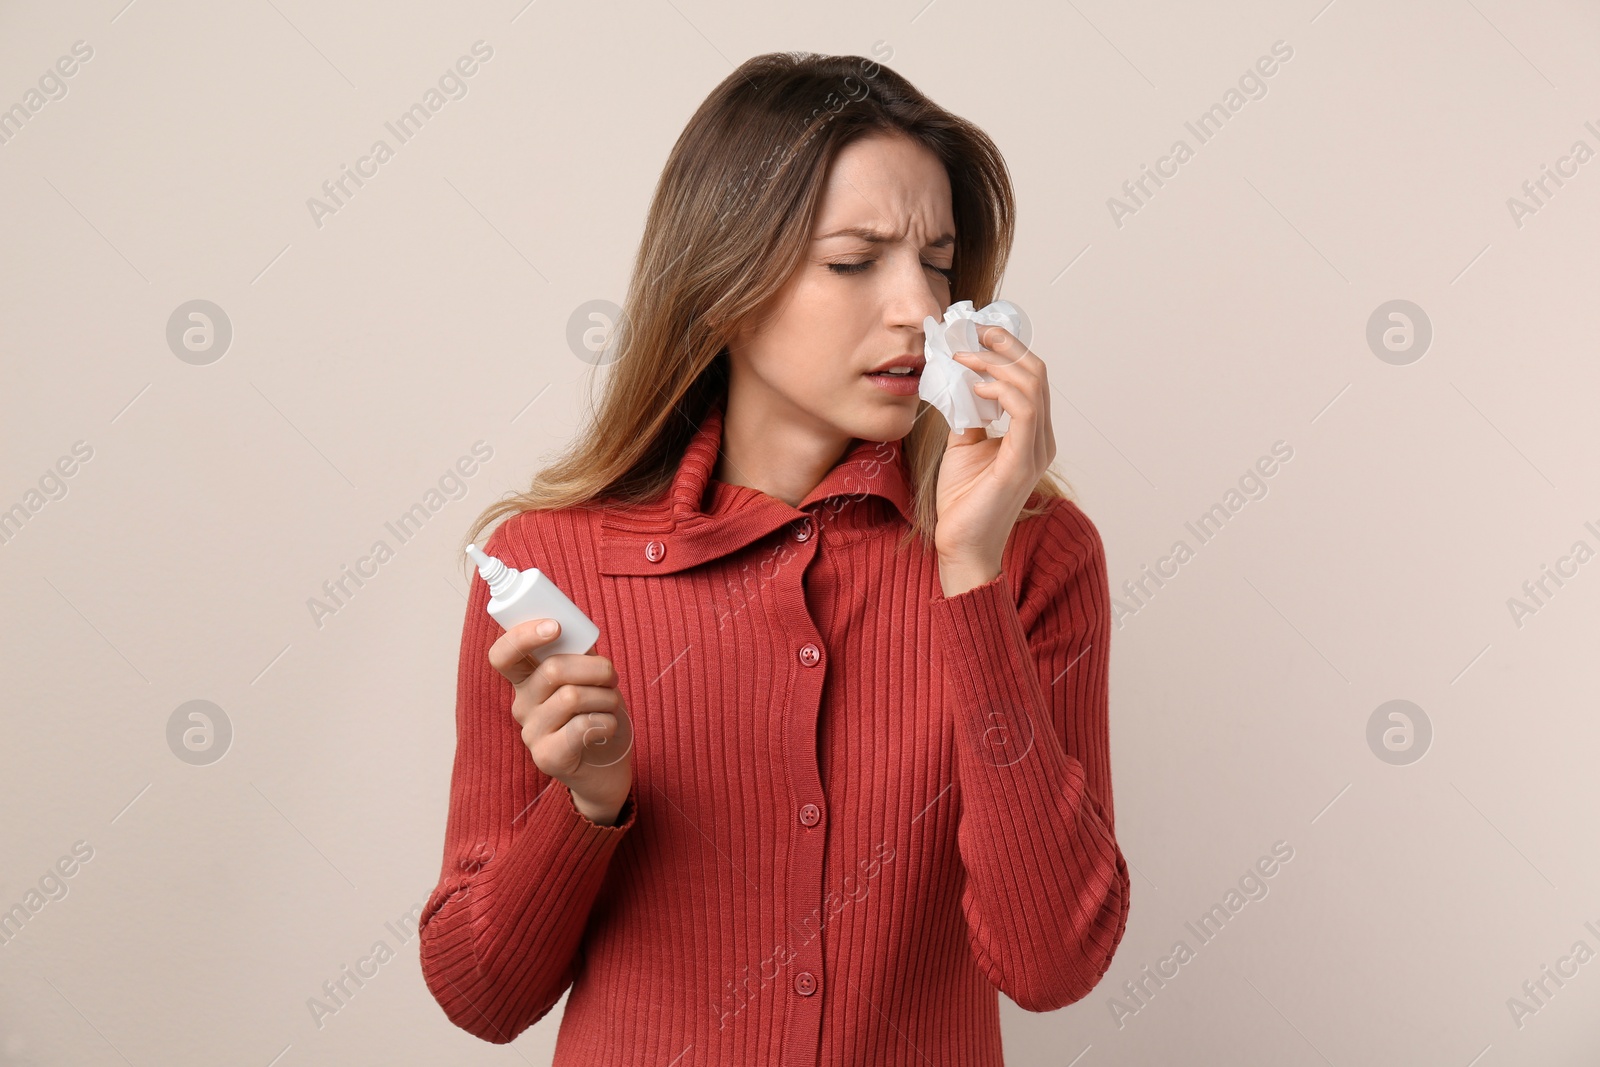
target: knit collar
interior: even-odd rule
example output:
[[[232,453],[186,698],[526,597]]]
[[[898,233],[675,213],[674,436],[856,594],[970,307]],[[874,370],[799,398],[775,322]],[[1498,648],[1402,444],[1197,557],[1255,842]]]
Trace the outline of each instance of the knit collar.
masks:
[[[753,488],[722,482],[713,477],[721,451],[726,399],[715,399],[685,448],[670,486],[657,503],[630,508],[608,508],[601,522],[600,567],[603,574],[667,574],[723,556],[790,524],[801,529],[807,521],[827,524],[849,537],[896,513],[910,525],[913,511],[901,441],[854,440],[843,457],[796,507]],[[866,505],[869,497],[880,498],[894,509]]]
[[[714,480],[713,474],[720,456],[725,417],[725,399],[716,398],[685,450],[668,496],[675,514],[681,518],[697,515],[717,516],[749,503],[769,501],[785,506],[782,502],[755,489]],[[835,466],[791,512],[791,518],[832,496],[876,495],[890,501],[908,523],[912,522],[908,479],[902,464],[902,441],[879,442],[856,439]]]

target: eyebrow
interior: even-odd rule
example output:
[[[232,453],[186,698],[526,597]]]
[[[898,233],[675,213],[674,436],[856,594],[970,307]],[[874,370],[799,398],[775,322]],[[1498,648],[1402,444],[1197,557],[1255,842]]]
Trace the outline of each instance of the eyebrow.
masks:
[[[889,243],[900,239],[898,235],[890,234],[868,227],[849,227],[812,238],[818,241],[836,237],[846,236],[853,237],[872,243]],[[926,248],[941,248],[953,245],[955,240],[953,235],[947,232],[927,243]]]

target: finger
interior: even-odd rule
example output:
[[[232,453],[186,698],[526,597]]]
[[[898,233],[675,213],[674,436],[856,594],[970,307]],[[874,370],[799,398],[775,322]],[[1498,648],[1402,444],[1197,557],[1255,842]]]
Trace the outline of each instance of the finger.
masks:
[[[579,723],[584,724],[579,737],[583,750],[581,757],[583,763],[600,768],[611,766],[627,756],[633,745],[634,731],[625,714],[589,712],[575,717],[565,728],[570,731],[577,730]]]
[[[994,382],[983,382],[973,387],[975,392],[998,399],[1002,408],[1010,417],[1010,425],[1004,437],[1005,441],[1017,440],[1010,449],[1026,448],[1029,454],[1029,459],[1038,470],[1043,468],[1037,461],[1041,453],[1041,442],[1038,435],[1035,401],[1026,391],[1011,383],[998,380]],[[1006,450],[1003,444],[1002,456]]]
[[[1038,434],[1042,471],[1053,459],[1056,451],[1050,405],[1051,401],[1047,364],[1018,338],[1003,327],[991,326],[983,340],[983,345],[1004,358],[996,365],[1004,367],[1022,367],[1031,372],[1037,416],[1042,432]],[[995,373],[997,378],[1002,376],[993,370],[991,364],[991,373]]]
[[[986,372],[997,379],[1009,381],[1020,386],[1031,388],[1040,383],[1043,366],[1042,361],[1034,361],[1037,365],[1011,360],[988,353],[954,353],[953,358],[976,371]]]
[[[609,687],[615,689],[618,683],[618,677],[612,661],[605,657],[589,654],[562,653],[549,656],[530,674],[522,687],[534,702],[543,702],[564,685]]]
[[[1019,390],[1031,398],[1031,404],[1035,409],[1048,406],[1047,384],[1034,375],[1028,367],[1015,364],[998,364],[986,362],[982,357],[974,354],[967,354],[975,371],[987,373],[998,382],[1003,382],[1012,388]],[[1042,470],[1048,463],[1038,458],[1044,455],[1047,445],[1044,440],[1036,440],[1036,460]],[[976,394],[985,397],[998,397],[1002,395],[991,389]],[[1015,402],[1001,404],[1009,413],[1016,407]],[[995,383],[976,383],[973,389],[977,390],[979,385]],[[957,354],[956,358],[961,358],[963,354]]]
[[[530,729],[524,731],[524,742],[535,755],[536,762],[542,766],[556,765],[569,767],[575,772],[579,766],[606,767],[614,764],[627,756],[632,747],[633,731],[624,710],[610,712],[581,711],[575,714],[558,730],[535,737]]]
[[[1035,355],[1025,361],[1012,362],[989,360],[981,353],[956,353],[955,357],[976,371],[987,373],[997,380],[1008,381],[1024,389],[1034,400],[1034,406],[1041,414],[1042,431],[1038,443],[1041,470],[1049,464],[1055,452],[1053,429],[1049,415],[1050,408],[1049,385],[1046,365]]]
[[[1042,363],[1038,356],[1005,328],[1000,326],[988,326],[980,337],[980,344],[1002,358],[998,362],[1012,363],[1027,362],[1031,361]]]
[[[1035,409],[1033,397],[1028,391],[1008,381],[997,380],[992,382],[978,382],[973,388],[975,392],[998,399],[1003,410],[1011,415],[1011,426],[1017,426],[1019,419],[1030,417]]]
[[[534,652],[560,638],[560,624],[547,619],[533,619],[507,629],[490,647],[488,655],[491,665],[514,685],[520,685],[532,674],[538,665]],[[537,631],[540,625],[547,622],[554,623],[557,631],[549,635],[542,635]]]
[[[536,707],[525,726],[538,736],[564,730],[574,719],[583,720],[587,713],[617,714],[624,706],[621,692],[615,688],[585,685],[565,685]],[[580,722],[579,737],[587,726],[587,722]]]
[[[1036,423],[1030,434],[1035,466],[1042,474],[1054,460],[1056,449],[1051,412],[1050,386],[1045,362],[1004,327],[990,325],[983,328],[979,341],[988,351],[980,353],[953,353],[954,358],[962,364],[999,381],[1006,381],[1023,388],[1033,397],[1034,419]],[[997,390],[985,390],[984,395],[1002,396]],[[1011,412],[1011,404],[1002,401],[1002,407]]]
[[[1046,385],[1042,392],[1041,401],[1041,408],[1038,416],[1043,430],[1042,437],[1044,446],[1043,459],[1041,469],[1047,469],[1053,461],[1056,453],[1055,436],[1053,430],[1053,417],[1051,411],[1052,400],[1050,387]]]
[[[553,736],[567,763],[575,762],[595,767],[610,766],[626,757],[632,746],[633,732],[622,724],[616,715],[608,713],[583,713],[573,717],[562,730]]]

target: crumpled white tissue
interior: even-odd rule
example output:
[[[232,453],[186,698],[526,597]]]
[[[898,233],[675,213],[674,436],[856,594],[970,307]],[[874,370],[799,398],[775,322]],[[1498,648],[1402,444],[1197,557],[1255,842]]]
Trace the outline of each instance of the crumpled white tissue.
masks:
[[[982,381],[995,381],[993,375],[974,370],[952,359],[954,352],[985,352],[978,342],[978,325],[998,325],[1017,337],[1021,324],[1021,311],[1009,301],[997,300],[976,311],[970,299],[952,304],[944,313],[942,324],[929,315],[924,318],[924,351],[926,362],[919,381],[919,396],[943,414],[952,431],[961,432],[984,424],[992,436],[1002,436],[1009,424],[1009,413],[1003,411],[998,398],[982,397],[973,392],[972,386]]]

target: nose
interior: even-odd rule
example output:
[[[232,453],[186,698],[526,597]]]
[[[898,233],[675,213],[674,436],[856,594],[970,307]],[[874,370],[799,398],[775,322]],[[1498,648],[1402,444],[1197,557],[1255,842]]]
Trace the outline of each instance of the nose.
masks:
[[[931,316],[937,321],[941,319],[946,305],[941,302],[946,285],[940,280],[942,276],[925,265],[919,252],[902,248],[892,256],[886,312],[889,326],[897,328],[913,328],[919,335],[923,329],[924,317]]]

